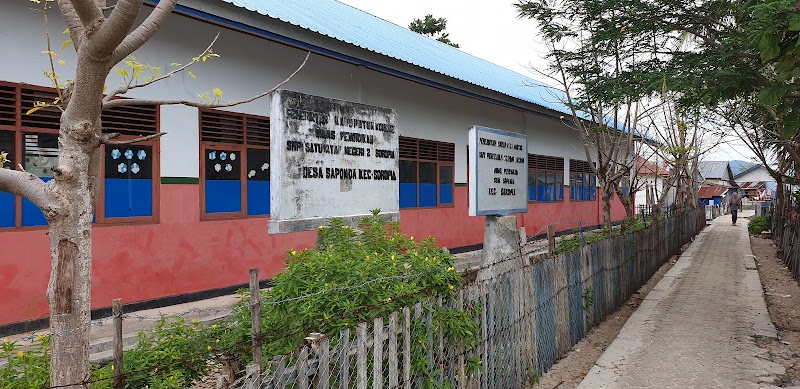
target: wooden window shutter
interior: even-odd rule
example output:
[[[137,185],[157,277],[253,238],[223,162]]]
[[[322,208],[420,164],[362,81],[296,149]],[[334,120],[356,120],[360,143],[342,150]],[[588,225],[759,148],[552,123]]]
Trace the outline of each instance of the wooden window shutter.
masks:
[[[148,106],[122,106],[104,111],[101,116],[102,125],[104,133],[119,133],[124,135],[143,136],[155,134],[158,128],[158,107],[154,105]]]
[[[442,142],[438,142],[438,162],[454,162],[455,154],[455,144],[451,143]]]
[[[417,139],[408,137],[400,136],[399,139],[399,150],[400,158],[405,159],[417,159],[418,157],[417,148],[418,150],[418,144]]]
[[[420,160],[429,160],[436,161],[438,158],[438,142],[429,140],[419,139],[418,142],[418,151]]]
[[[559,171],[563,170],[564,159],[560,157],[539,155],[533,154],[528,154],[528,165],[529,169],[533,169],[547,171]]]
[[[16,126],[17,113],[16,88],[15,86],[0,85],[0,126]]]
[[[51,103],[58,98],[58,94],[53,91],[46,91],[35,89],[21,88],[21,107],[22,111],[21,120],[21,126],[24,128],[59,130],[60,124],[61,111],[55,107],[43,108],[29,115],[25,113],[35,106],[36,102],[40,102]]]
[[[236,114],[232,114],[219,111],[201,111],[200,125],[201,137],[201,141],[206,142],[237,144],[244,144],[244,119],[242,115]]]
[[[577,160],[570,159],[570,172],[575,173],[594,173],[592,167],[587,161]]]
[[[246,122],[246,139],[248,146],[259,146],[270,147],[270,120],[266,117],[259,117],[247,116],[245,120]]]

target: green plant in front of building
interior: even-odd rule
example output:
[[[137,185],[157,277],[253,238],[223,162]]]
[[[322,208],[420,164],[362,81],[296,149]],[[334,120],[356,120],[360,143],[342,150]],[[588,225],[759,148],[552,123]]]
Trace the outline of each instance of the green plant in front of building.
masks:
[[[0,168],[3,168],[5,164],[10,162],[10,160],[8,158],[8,153],[6,152],[0,152]]]
[[[614,235],[618,235],[619,233],[618,228],[610,231],[606,228],[602,229],[597,231],[580,233],[582,232],[577,232],[571,237],[560,240],[556,246],[555,254],[561,254],[575,250],[586,244],[590,244],[610,237]]]
[[[286,270],[274,277],[273,287],[261,293],[261,305],[264,361],[270,361],[274,356],[293,354],[309,333],[318,332],[329,335],[331,349],[337,347],[339,330],[354,329],[359,322],[371,322],[374,317],[383,317],[420,301],[423,310],[432,312],[431,326],[441,329],[451,347],[473,347],[479,339],[479,330],[476,320],[477,308],[471,305],[462,310],[434,304],[434,296],[454,297],[461,284],[461,275],[454,270],[454,256],[442,250],[431,237],[420,241],[402,233],[398,222],[386,223],[375,209],[372,216],[363,219],[358,229],[347,226],[342,220],[334,219],[326,226],[318,227],[317,248],[301,251],[291,250],[287,252]],[[160,345],[164,338],[178,337],[185,340],[178,346],[166,349],[161,360],[156,359],[163,377],[173,377],[184,386],[205,373],[208,365],[204,360],[227,355],[238,359],[244,366],[252,361],[252,333],[248,292],[242,290],[241,299],[230,317],[213,326],[203,326],[190,332],[181,330],[186,324],[165,320],[156,328],[157,336],[147,343]],[[428,349],[435,346],[428,343],[427,324],[420,318],[412,321],[412,372],[430,385],[434,385],[436,376],[442,373],[439,367],[428,363]],[[144,350],[140,363],[130,366],[126,362],[125,370],[144,368],[156,358]],[[480,360],[465,360],[468,371],[480,370]],[[154,372],[150,371],[150,378],[140,381],[152,385],[157,383]],[[195,355],[190,364],[186,362],[187,355]],[[180,353],[170,353],[174,349],[180,349]]]
[[[441,249],[431,237],[420,241],[402,233],[398,222],[388,223],[381,218],[378,210],[373,210],[373,215],[362,220],[358,230],[345,225],[342,220],[332,219],[328,226],[319,226],[316,249],[288,252],[287,269],[274,277],[274,286],[263,294],[262,311],[264,327],[264,350],[265,360],[272,356],[286,354],[296,349],[310,332],[319,332],[329,335],[333,348],[337,342],[340,330],[354,327],[358,322],[369,322],[376,317],[383,317],[421,301],[423,309],[432,311],[432,326],[441,329],[451,344],[469,348],[478,341],[478,325],[472,318],[477,308],[470,306],[462,310],[434,304],[434,296],[454,297],[461,284],[461,275],[455,271],[453,255]],[[438,368],[427,363],[428,352],[425,325],[420,319],[412,322],[412,371],[427,381],[438,374]],[[250,330],[250,310],[244,298],[234,315],[241,325],[231,342],[245,347],[239,351],[244,363],[249,361]],[[474,361],[467,361],[470,368],[480,366]]]
[[[49,337],[41,336],[36,338],[31,346],[24,348],[16,342],[3,339],[0,344],[0,359],[6,364],[0,368],[0,386],[4,389],[23,389],[47,387],[49,384],[49,370],[48,366],[49,354]]]
[[[154,328],[136,335],[138,343],[133,349],[124,351],[123,371],[126,388],[178,389],[187,387],[191,382],[207,375],[213,365],[208,363],[215,358],[219,341],[220,329],[217,324],[202,324],[195,321],[187,322],[183,318],[172,319],[162,318]],[[49,336],[40,336],[29,346],[24,347],[20,343],[4,339],[0,345],[0,360],[6,363],[0,368],[0,389],[16,389],[45,388],[50,386]],[[108,389],[113,387],[114,372],[117,367],[110,363],[92,366],[91,377],[87,379],[93,388]]]
[[[754,235],[759,234],[764,231],[769,230],[769,221],[767,216],[754,216],[749,219],[748,224],[748,229],[749,233]]]
[[[638,218],[628,218],[625,223],[625,227],[624,231],[619,227],[614,227],[610,230],[606,227],[599,230],[588,232],[584,232],[576,231],[571,237],[562,239],[557,243],[555,252],[558,254],[566,253],[579,248],[585,244],[589,244],[623,234],[627,235],[641,230],[652,223],[652,219],[645,220]],[[657,219],[663,221],[666,217]]]
[[[318,229],[317,248],[302,251],[288,250],[285,272],[275,276],[273,288],[262,292],[262,324],[264,361],[294,352],[312,331],[329,335],[332,349],[337,346],[339,330],[354,328],[359,322],[368,322],[419,302],[424,310],[432,312],[431,326],[441,331],[450,344],[467,348],[473,347],[479,339],[479,329],[475,319],[478,307],[471,305],[462,310],[434,304],[434,296],[454,297],[461,284],[461,275],[454,270],[454,256],[438,247],[432,238],[419,241],[402,233],[398,223],[382,221],[376,209],[371,217],[365,218],[357,230],[336,219]],[[184,388],[208,374],[212,366],[224,355],[233,357],[246,364],[252,361],[251,323],[248,292],[242,291],[242,298],[231,316],[216,323],[188,322],[182,318],[162,318],[153,329],[139,334],[137,347],[125,351],[123,367],[126,388]],[[13,362],[0,369],[0,387],[12,389],[49,386],[49,368],[46,339],[39,348],[25,351],[11,341],[3,344],[4,357]],[[412,372],[430,386],[435,386],[435,378],[443,373],[439,367],[428,363],[427,324],[420,318],[412,321]],[[106,364],[93,368],[91,380],[93,388],[112,388],[115,365]],[[479,360],[465,360],[469,372],[482,369]]]

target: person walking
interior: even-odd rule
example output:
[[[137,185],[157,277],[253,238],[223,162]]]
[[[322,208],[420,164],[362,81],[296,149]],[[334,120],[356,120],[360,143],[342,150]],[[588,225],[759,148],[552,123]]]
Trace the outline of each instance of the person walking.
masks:
[[[741,208],[742,204],[742,200],[740,195],[739,195],[738,191],[734,191],[728,200],[728,206],[730,210],[732,217],[732,225],[736,227],[737,215],[738,217],[738,212]]]

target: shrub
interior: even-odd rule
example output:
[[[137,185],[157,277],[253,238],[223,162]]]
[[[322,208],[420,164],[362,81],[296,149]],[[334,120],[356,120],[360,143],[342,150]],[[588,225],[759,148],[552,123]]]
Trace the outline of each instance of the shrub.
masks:
[[[748,223],[748,231],[754,235],[759,234],[763,231],[769,230],[768,217],[766,216],[755,216],[751,217]]]
[[[432,311],[432,326],[441,329],[450,341],[469,348],[477,343],[479,330],[475,321],[476,307],[471,306],[464,310],[436,306],[429,297],[439,296],[454,297],[461,283],[461,275],[454,270],[454,256],[438,247],[432,237],[419,241],[402,233],[397,222],[387,223],[380,218],[376,209],[372,216],[362,220],[359,231],[345,225],[340,219],[333,219],[328,226],[320,226],[316,249],[287,252],[286,270],[274,277],[274,287],[262,293],[262,324],[264,360],[296,350],[310,332],[318,332],[334,335],[342,330],[422,301],[423,309]],[[125,388],[183,388],[207,374],[214,361],[223,355],[236,356],[245,364],[251,361],[251,331],[249,292],[240,290],[241,299],[230,316],[214,324],[187,323],[183,318],[162,318],[153,329],[139,334],[137,347],[124,353]],[[1,349],[8,363],[0,372],[0,387],[10,389],[40,387],[49,385],[49,368],[47,338],[41,338],[38,347],[21,353],[14,343],[4,342]],[[412,322],[412,371],[428,383],[441,371],[427,363],[427,330],[421,319]],[[111,388],[115,366],[107,363],[92,370],[92,388]],[[468,360],[468,369],[481,369],[478,361]],[[331,347],[335,347],[339,337],[331,336]]]
[[[0,358],[6,362],[6,366],[0,367],[0,387],[7,389],[21,389],[45,387],[49,385],[49,370],[48,366],[49,356],[49,337],[43,336],[38,336],[31,348],[24,350],[15,342],[12,342],[4,338],[0,344]]]
[[[439,248],[432,237],[420,242],[402,233],[398,222],[387,223],[378,216],[378,211],[374,211],[372,216],[362,220],[359,232],[334,218],[328,226],[319,226],[317,248],[298,252],[293,250],[287,253],[286,270],[274,277],[274,287],[263,293],[262,306],[265,360],[270,356],[284,354],[296,349],[310,332],[319,332],[332,335],[346,328],[353,328],[357,323],[388,314],[432,296],[454,296],[461,283],[461,275],[456,272],[454,266],[455,257]],[[232,342],[244,346],[240,353],[245,361],[249,358],[250,330],[250,311],[245,297],[240,303],[234,316],[243,329]],[[440,313],[433,316],[446,319],[439,324],[447,328],[460,328],[474,323],[465,311]]]

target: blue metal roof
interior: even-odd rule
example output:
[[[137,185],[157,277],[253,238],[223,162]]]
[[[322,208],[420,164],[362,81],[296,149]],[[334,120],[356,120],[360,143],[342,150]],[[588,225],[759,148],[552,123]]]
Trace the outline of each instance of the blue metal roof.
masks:
[[[569,114],[570,110],[558,99],[562,92],[533,79],[471,55],[448,45],[421,35],[346,4],[333,0],[221,0],[234,5],[329,37],[344,42],[466,82],[560,112]]]
[[[755,163],[738,160],[733,160],[729,162],[730,166],[735,178],[755,169],[762,165]]]

